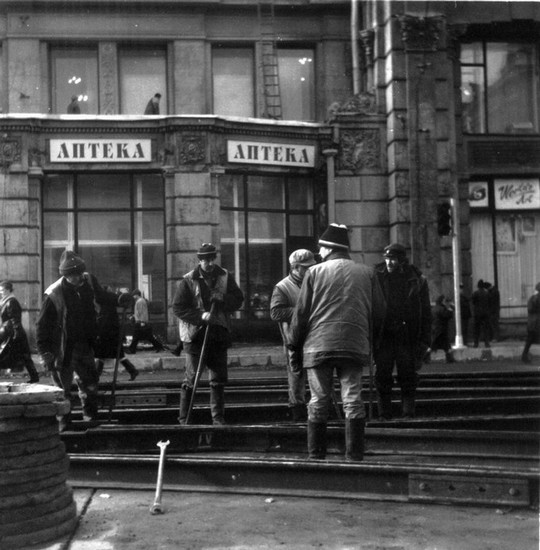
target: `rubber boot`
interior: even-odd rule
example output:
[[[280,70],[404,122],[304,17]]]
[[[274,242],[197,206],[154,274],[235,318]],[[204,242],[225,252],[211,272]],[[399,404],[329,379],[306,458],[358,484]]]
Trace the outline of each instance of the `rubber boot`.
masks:
[[[377,400],[378,414],[379,420],[383,421],[392,419],[392,401],[391,394],[383,394],[377,393]]]
[[[29,382],[32,383],[38,383],[39,381],[39,376],[35,366],[31,358],[27,358],[25,361],[25,366],[30,378]]]
[[[299,403],[294,405],[290,406],[290,411],[291,417],[293,422],[305,422],[307,419],[307,408],[305,404]]]
[[[120,361],[130,376],[130,381],[134,381],[139,374],[139,372],[133,363],[130,363],[132,362],[125,358]]]
[[[402,418],[415,418],[415,394],[407,394],[402,396]]]
[[[327,427],[326,423],[316,423],[308,420],[308,458],[311,460],[323,460],[326,458],[327,444]]]
[[[224,416],[224,408],[225,404],[224,397],[224,385],[219,385],[217,386],[211,386],[210,391],[210,405],[212,417],[212,421],[214,425],[222,425],[226,424]]]
[[[187,416],[188,409],[190,404],[193,392],[192,388],[182,386],[180,393],[179,416],[177,421],[181,424],[185,424]]]
[[[104,361],[98,359],[97,361],[96,359],[96,370],[99,378],[100,376],[101,378],[104,368]]]
[[[353,419],[346,419],[345,428],[346,451],[345,456],[346,460],[351,461],[359,461],[363,460],[364,452],[364,442],[365,422],[365,418],[355,418]]]

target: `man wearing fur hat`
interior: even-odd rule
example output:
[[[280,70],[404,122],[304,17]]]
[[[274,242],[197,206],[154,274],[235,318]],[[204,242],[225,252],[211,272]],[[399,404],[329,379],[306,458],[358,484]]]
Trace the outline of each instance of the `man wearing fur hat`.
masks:
[[[320,255],[323,261],[309,269],[304,278],[290,328],[290,348],[303,351],[303,365],[306,370],[311,394],[308,406],[308,451],[310,459],[324,459],[326,455],[326,436],[329,407],[332,394],[334,370],[339,378],[345,420],[346,460],[363,460],[364,447],[365,407],[361,396],[363,367],[369,366],[374,336],[378,334],[384,314],[384,299],[379,284],[372,268],[355,262],[350,258],[348,228],[343,225],[331,224],[319,239]]]
[[[430,345],[432,315],[427,281],[418,268],[408,262],[405,247],[398,243],[393,243],[385,247],[383,254],[384,261],[375,266],[375,271],[385,296],[387,307],[382,336],[375,350],[374,359],[376,364],[375,379],[377,394],[379,418],[387,420],[392,418],[392,401],[391,397],[394,365],[397,371],[397,380],[401,389],[402,415],[406,417],[415,417],[415,397],[418,379],[417,372]]]
[[[178,285],[173,302],[173,312],[179,319],[179,331],[186,355],[185,373],[181,388],[179,422],[184,425],[191,399],[206,326],[208,326],[208,336],[205,363],[209,371],[210,387],[210,403],[213,425],[225,424],[224,413],[224,387],[228,380],[227,363],[227,350],[230,345],[229,322],[229,315],[241,307],[244,297],[234,278],[227,270],[216,264],[217,250],[212,243],[204,243],[197,252],[199,265],[193,270],[183,276]]]
[[[77,384],[85,421],[96,421],[98,412],[97,395],[99,377],[95,365],[93,348],[97,332],[95,301],[99,302],[101,298],[97,281],[85,272],[86,268],[84,260],[72,251],[67,250],[62,253],[59,268],[60,278],[46,289],[44,298],[37,322],[37,348],[41,361],[51,373],[55,384],[64,390],[65,398],[70,400],[72,383],[74,378]],[[69,426],[69,415],[59,418],[61,432]]]
[[[289,258],[290,270],[289,275],[276,284],[271,297],[270,313],[271,319],[279,323],[280,332],[285,346],[287,363],[289,407],[293,422],[306,421],[306,373],[302,366],[302,359],[300,350],[291,350],[287,348],[289,327],[305,273],[312,266],[316,264],[313,253],[306,249],[301,249],[293,251]]]

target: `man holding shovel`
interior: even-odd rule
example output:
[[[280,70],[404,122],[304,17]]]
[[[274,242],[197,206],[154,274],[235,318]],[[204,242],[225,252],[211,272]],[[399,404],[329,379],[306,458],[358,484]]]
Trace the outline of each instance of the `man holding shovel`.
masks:
[[[179,424],[186,424],[193,394],[196,389],[197,371],[206,365],[209,371],[210,389],[210,402],[213,425],[225,424],[224,413],[224,387],[228,380],[227,363],[227,350],[230,345],[229,314],[240,308],[245,297],[231,274],[216,263],[217,251],[215,246],[205,242],[198,251],[197,256],[199,265],[180,279],[173,302],[173,312],[179,320],[180,339],[183,343],[186,356],[185,373],[180,395]]]

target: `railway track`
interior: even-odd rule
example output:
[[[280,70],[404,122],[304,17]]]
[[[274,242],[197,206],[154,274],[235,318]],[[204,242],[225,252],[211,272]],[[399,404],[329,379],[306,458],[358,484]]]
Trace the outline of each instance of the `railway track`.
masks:
[[[155,482],[160,441],[170,441],[167,452],[165,490],[188,490],[317,496],[423,502],[438,502],[521,507],[538,505],[540,426],[540,376],[509,373],[474,373],[456,376],[442,374],[423,378],[418,397],[418,417],[413,419],[397,419],[389,422],[369,421],[366,430],[366,456],[361,463],[347,463],[343,459],[344,425],[336,416],[330,420],[328,431],[328,460],[320,462],[306,460],[306,425],[287,422],[287,384],[282,377],[232,380],[227,390],[226,426],[211,426],[207,382],[202,383],[193,412],[193,426],[177,425],[179,382],[174,380],[117,384],[114,405],[109,416],[111,384],[101,384],[103,425],[92,428],[78,419],[79,411],[74,410],[74,430],[61,434],[71,460],[70,483],[76,486],[151,488]],[[399,393],[394,400],[397,414]],[[370,394],[366,386],[366,402]]]

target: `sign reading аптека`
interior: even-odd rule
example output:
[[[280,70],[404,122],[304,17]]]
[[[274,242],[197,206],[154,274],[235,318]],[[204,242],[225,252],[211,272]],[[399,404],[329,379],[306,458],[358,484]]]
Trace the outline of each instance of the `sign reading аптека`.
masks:
[[[50,139],[50,162],[53,163],[77,162],[81,163],[110,162],[122,162],[126,163],[139,162],[151,162],[151,139],[145,139],[140,140],[134,139],[91,139],[87,140],[73,139]]]

